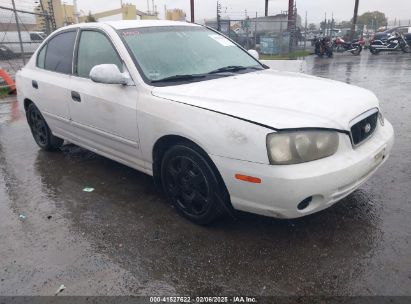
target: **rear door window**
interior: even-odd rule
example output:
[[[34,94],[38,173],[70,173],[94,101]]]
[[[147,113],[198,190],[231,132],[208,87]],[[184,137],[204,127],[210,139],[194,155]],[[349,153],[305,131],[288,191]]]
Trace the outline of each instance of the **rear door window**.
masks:
[[[71,31],[59,34],[48,41],[47,46],[47,51],[45,57],[44,68],[47,70],[68,74],[72,74],[72,66],[73,52],[76,36],[76,31]]]

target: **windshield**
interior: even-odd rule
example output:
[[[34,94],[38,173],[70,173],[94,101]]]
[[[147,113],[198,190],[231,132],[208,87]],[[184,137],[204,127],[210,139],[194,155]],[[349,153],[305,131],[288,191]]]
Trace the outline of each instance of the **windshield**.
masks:
[[[234,44],[226,38],[214,32],[203,27],[195,26],[170,26],[166,27],[152,27],[121,30],[119,34],[124,38],[125,42],[145,76],[149,81],[156,82],[166,79],[178,80],[180,78],[184,80],[198,79],[192,76],[205,75],[213,75],[225,72],[234,72],[264,68],[255,59]]]

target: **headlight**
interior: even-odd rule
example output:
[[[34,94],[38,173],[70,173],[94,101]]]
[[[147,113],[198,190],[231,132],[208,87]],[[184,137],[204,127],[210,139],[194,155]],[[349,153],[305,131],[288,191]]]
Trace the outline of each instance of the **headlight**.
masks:
[[[309,130],[305,131],[281,132],[269,134],[267,137],[267,146],[270,163],[274,165],[285,165],[303,163],[327,157],[333,155],[337,151],[339,143],[339,137],[338,132],[317,130]]]

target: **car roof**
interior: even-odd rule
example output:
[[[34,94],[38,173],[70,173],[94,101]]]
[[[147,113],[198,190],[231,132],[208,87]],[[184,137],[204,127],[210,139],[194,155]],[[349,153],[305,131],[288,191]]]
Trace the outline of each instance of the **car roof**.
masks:
[[[133,28],[151,27],[174,26],[182,26],[199,27],[200,25],[192,23],[178,21],[158,20],[124,20],[120,21],[105,21],[101,22],[81,23],[71,25],[63,28],[83,27],[96,26],[102,26],[106,25],[110,26],[116,30],[119,30]]]
[[[103,22],[115,28],[116,29],[124,29],[131,28],[146,27],[167,26],[200,26],[192,23],[176,21],[160,20],[125,20],[123,21],[113,21]]]

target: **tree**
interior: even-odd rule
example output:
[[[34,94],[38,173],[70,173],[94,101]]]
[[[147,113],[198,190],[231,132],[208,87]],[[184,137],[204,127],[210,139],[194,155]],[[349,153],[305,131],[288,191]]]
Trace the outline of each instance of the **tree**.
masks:
[[[91,11],[89,11],[89,13],[87,17],[86,18],[85,22],[97,22],[96,18],[91,14]]]
[[[310,23],[308,26],[308,30],[313,31],[315,31],[317,28],[315,24],[314,23]]]
[[[340,21],[339,28],[346,29],[351,29],[352,25],[352,22],[350,21],[342,21],[341,23]]]
[[[384,13],[377,11],[373,11],[375,12],[367,12],[359,16],[357,23],[360,25],[364,25],[368,27],[366,28],[370,28],[377,29],[378,27],[385,26],[387,23],[387,19]]]

